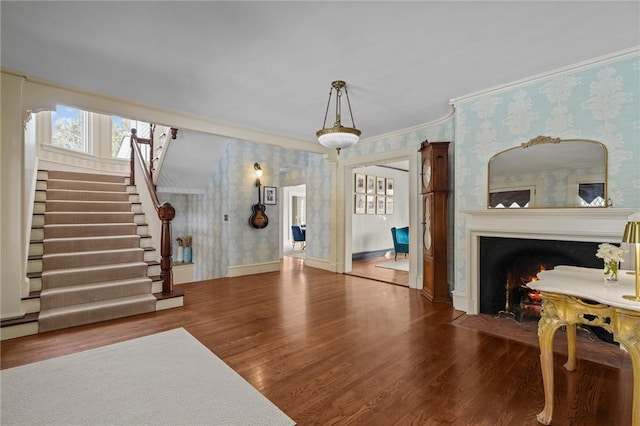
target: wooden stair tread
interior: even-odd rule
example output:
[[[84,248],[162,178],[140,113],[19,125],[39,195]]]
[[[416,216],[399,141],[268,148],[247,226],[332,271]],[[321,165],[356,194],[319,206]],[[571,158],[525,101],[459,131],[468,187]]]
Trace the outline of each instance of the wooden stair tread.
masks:
[[[179,288],[174,288],[173,291],[169,292],[153,293],[157,300],[162,300],[179,297],[183,297],[185,293],[183,289]]]

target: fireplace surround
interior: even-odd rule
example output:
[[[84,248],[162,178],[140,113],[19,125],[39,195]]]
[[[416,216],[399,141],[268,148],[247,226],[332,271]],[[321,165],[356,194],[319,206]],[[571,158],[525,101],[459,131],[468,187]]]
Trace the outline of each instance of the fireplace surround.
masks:
[[[565,209],[498,209],[471,211],[464,211],[465,247],[456,247],[456,250],[465,250],[465,276],[463,280],[457,277],[453,294],[454,308],[470,314],[480,314],[480,258],[481,254],[480,239],[484,237],[493,237],[571,242],[572,241],[594,243],[597,250],[597,244],[605,242],[620,244],[628,216],[638,211],[637,209],[617,208],[567,208]],[[627,252],[623,269],[633,268],[632,257]]]

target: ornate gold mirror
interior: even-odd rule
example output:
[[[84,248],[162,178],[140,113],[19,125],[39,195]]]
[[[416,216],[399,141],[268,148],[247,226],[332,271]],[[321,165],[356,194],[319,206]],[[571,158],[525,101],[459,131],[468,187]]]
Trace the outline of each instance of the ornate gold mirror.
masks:
[[[516,147],[505,150],[495,155],[488,162],[488,208],[556,208],[607,207],[607,149],[601,142],[589,140],[550,138],[546,136],[539,136]]]

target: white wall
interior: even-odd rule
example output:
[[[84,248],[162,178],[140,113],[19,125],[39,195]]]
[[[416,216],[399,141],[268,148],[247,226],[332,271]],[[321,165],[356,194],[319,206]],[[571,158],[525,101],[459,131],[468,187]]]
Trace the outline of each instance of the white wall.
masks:
[[[409,226],[409,172],[385,167],[371,166],[353,169],[353,173],[350,182],[354,182],[355,174],[373,175],[388,178],[393,178],[395,182],[394,195],[394,214],[384,215],[356,214],[352,212],[352,253],[357,253],[389,249],[393,249],[393,242],[390,230],[393,227],[402,227]]]

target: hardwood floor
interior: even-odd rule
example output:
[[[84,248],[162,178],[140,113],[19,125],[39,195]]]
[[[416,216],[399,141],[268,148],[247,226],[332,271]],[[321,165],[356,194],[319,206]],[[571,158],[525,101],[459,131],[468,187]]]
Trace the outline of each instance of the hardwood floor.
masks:
[[[408,287],[409,285],[409,273],[405,271],[376,267],[374,264],[390,260],[382,256],[383,257],[368,258],[352,262],[352,270],[348,275],[356,276]]]
[[[461,314],[448,303],[431,305],[415,290],[361,278],[304,267],[300,259],[284,258],[283,271],[245,277],[227,278],[180,285],[186,292],[184,307],[1,342],[1,369],[8,368],[126,340],[182,326],[230,366],[300,425],[536,425],[535,416],[544,406],[538,348],[507,339],[452,325],[451,321]],[[631,425],[632,373],[630,369],[618,369],[579,359],[577,373],[564,372],[562,356],[555,355],[555,425]]]

